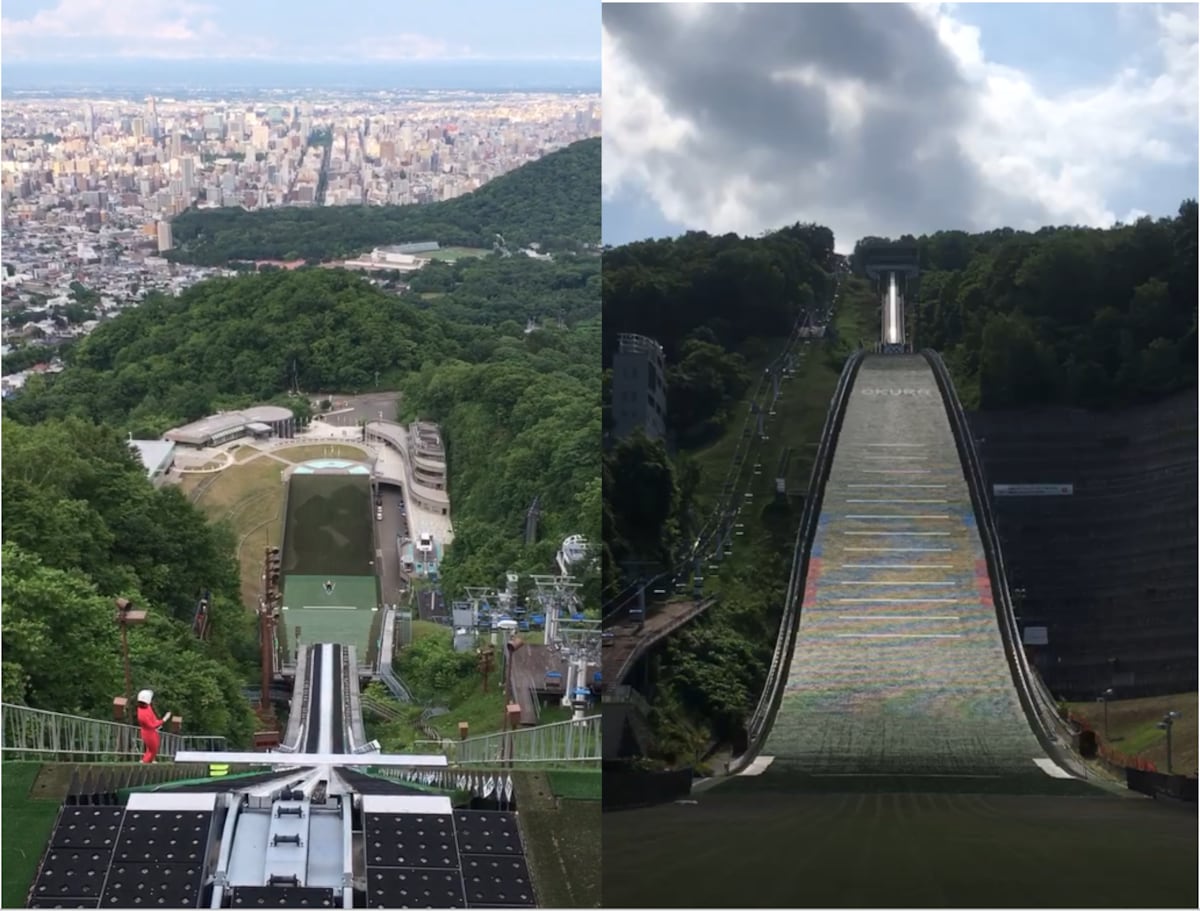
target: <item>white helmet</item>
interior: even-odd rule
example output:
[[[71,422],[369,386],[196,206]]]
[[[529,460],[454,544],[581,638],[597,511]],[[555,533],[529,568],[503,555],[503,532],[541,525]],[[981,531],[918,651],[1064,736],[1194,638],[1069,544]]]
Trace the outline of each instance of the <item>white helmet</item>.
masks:
[[[143,703],[148,704],[152,702],[154,694],[152,690],[148,689],[142,689],[137,695],[137,701]]]

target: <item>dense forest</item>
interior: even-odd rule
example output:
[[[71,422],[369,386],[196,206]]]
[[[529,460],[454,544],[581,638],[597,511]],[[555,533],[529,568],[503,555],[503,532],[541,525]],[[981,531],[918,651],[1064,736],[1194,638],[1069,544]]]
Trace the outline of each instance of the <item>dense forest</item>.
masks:
[[[223,526],[211,526],[175,487],[154,490],[139,459],[115,430],[73,417],[26,426],[4,418],[2,432],[3,478],[3,699],[7,702],[97,717],[111,717],[111,700],[125,689],[122,654],[113,598],[126,597],[148,612],[147,622],[130,629],[129,640],[134,686],[154,689],[159,707],[184,715],[188,731],[224,736],[237,746],[248,746],[256,721],[241,692],[243,678],[256,663],[253,618],[240,605],[232,534]],[[212,639],[199,643],[189,628],[197,598],[203,588],[211,591]]]
[[[285,396],[294,383],[305,391],[366,391],[375,387],[376,373],[385,389],[426,364],[465,357],[474,361],[488,358],[496,331],[520,336],[528,320],[567,314],[567,323],[597,312],[599,262],[594,258],[569,259],[563,263],[517,258],[491,257],[433,269],[438,287],[454,287],[453,293],[395,295],[378,289],[358,275],[341,270],[310,268],[214,279],[195,285],[176,297],[152,295],[144,303],[97,327],[65,355],[67,369],[61,374],[30,377],[23,394],[6,403],[6,414],[27,423],[70,414],[102,421],[146,439],[218,409],[274,400],[303,409],[308,399]]]
[[[795,225],[756,239],[691,232],[676,239],[641,242],[605,251],[603,264],[604,363],[610,367],[620,333],[638,333],[656,339],[665,351],[668,390],[667,429],[671,445],[686,453],[714,440],[725,428],[732,410],[742,399],[752,379],[747,358],[766,351],[768,341],[785,338],[800,313],[831,294],[832,231],[817,225]],[[702,480],[686,458],[671,460],[662,444],[633,439],[617,444],[605,458],[606,477],[627,479],[625,484],[605,484],[606,558],[613,561],[604,574],[610,585],[617,583],[616,566],[630,559],[664,561],[678,540],[686,538],[691,493]],[[610,411],[611,379],[605,376],[605,409]]]
[[[1133,404],[1193,386],[1196,382],[1197,272],[1197,202],[1187,199],[1173,218],[1148,218],[1107,230],[1051,226],[1032,233],[1004,229],[973,235],[954,231],[900,239],[917,245],[921,273],[915,327],[918,344],[942,351],[965,405],[988,409],[1059,404],[1095,408]],[[881,241],[867,237],[856,246],[856,262],[866,247]]]
[[[599,260],[591,259],[560,267],[529,261],[513,270],[511,260],[461,267],[461,283],[429,305],[455,315],[461,347],[454,356],[425,360],[422,370],[403,384],[402,412],[409,418],[420,416],[440,422],[447,444],[455,539],[443,565],[444,589],[456,593],[464,585],[498,585],[506,571],[553,573],[554,556],[565,535],[580,533],[597,543],[600,539],[600,391]],[[529,548],[523,544],[524,517],[536,496],[540,511],[539,540]],[[525,333],[523,320],[537,312],[537,301],[555,305],[554,324]],[[590,606],[599,600],[599,571],[583,574]],[[582,321],[557,323],[560,310]]]
[[[511,250],[536,243],[548,251],[575,251],[600,242],[600,139],[579,141],[489,182],[476,191],[455,199],[422,205],[283,207],[250,212],[240,208],[190,209],[173,220],[172,227],[176,248],[166,255],[173,261],[216,266],[232,260],[276,259],[321,261],[344,258],[379,245],[436,240],[443,245],[492,249],[499,235]]]
[[[146,437],[216,409],[265,400],[292,401],[285,393],[295,377],[305,392],[373,389],[376,369],[383,388],[403,388],[402,411],[442,422],[449,454],[451,492],[457,540],[443,563],[446,584],[502,585],[504,570],[552,572],[554,554],[566,533],[600,536],[599,438],[599,259],[568,257],[563,263],[491,256],[433,272],[437,292],[389,294],[356,274],[319,268],[217,279],[196,285],[176,298],[157,296],[103,324],[69,351],[61,375],[32,378],[22,394],[7,402],[3,436],[5,522],[4,699],[49,709],[105,715],[122,682],[111,598],[124,596],[151,609],[152,622],[131,636],[136,680],[162,693],[162,705],[185,714],[189,730],[228,735],[244,742],[254,724],[239,683],[257,654],[254,629],[240,606],[234,542],[226,529],[210,526],[173,486],[155,490],[124,440],[126,431]],[[186,625],[201,586],[214,591],[215,642],[196,645]],[[524,514],[534,496],[541,497],[540,541],[523,545]],[[546,326],[525,331],[529,319]],[[589,588],[598,597],[598,573]]]

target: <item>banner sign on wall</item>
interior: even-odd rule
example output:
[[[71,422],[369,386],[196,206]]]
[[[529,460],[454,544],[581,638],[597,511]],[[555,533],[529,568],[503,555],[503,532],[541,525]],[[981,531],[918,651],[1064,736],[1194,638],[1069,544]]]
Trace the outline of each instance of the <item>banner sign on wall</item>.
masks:
[[[993,496],[1073,496],[1073,484],[993,484]]]
[[[1030,626],[1023,629],[1023,641],[1025,645],[1048,645],[1048,627],[1042,626]]]

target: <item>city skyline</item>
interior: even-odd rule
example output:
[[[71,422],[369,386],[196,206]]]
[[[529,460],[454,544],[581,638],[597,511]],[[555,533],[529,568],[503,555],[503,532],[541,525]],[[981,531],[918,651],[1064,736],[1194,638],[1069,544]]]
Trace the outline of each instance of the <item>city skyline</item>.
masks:
[[[606,4],[604,11],[604,239],[609,245],[697,230],[754,234],[800,220],[830,225],[841,251],[863,236],[1075,224],[1103,227],[1148,216],[1173,216],[1183,199],[1197,196],[1197,7],[1189,4],[935,4],[870,6],[854,4],[702,5]]]

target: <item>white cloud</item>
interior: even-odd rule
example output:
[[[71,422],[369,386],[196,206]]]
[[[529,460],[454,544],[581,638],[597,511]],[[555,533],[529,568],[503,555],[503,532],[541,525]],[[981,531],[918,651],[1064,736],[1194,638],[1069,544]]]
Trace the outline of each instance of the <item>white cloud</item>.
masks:
[[[927,6],[921,11],[935,24],[942,44],[952,53],[977,95],[975,115],[965,126],[960,141],[986,177],[993,177],[993,192],[974,217],[978,226],[1001,223],[1030,228],[1038,224],[1037,210],[1042,209],[1053,223],[1082,223],[1107,227],[1118,219],[1107,202],[1132,171],[1158,164],[1179,164],[1194,159],[1196,151],[1197,94],[1197,21],[1195,13],[1155,9],[1161,72],[1153,74],[1126,67],[1101,84],[1054,95],[1040,93],[1028,74],[986,60],[979,45],[979,29],[954,21],[952,10]],[[1030,218],[1019,218],[1022,207],[1030,211]],[[1184,127],[1173,135],[1163,127]],[[1123,11],[1126,22],[1138,12]]]
[[[978,29],[955,18],[955,5],[930,3],[914,6],[919,18],[936,37],[961,79],[965,103],[952,115],[923,110],[924,100],[868,74],[863,77],[801,52],[786,65],[753,59],[773,83],[790,83],[824,98],[824,120],[816,120],[812,129],[828,131],[828,146],[796,151],[791,173],[781,173],[780,158],[755,147],[756,135],[736,120],[736,105],[723,108],[724,127],[712,119],[721,99],[698,103],[662,73],[671,48],[645,39],[634,61],[631,49],[639,43],[604,30],[604,186],[606,199],[625,183],[650,197],[669,221],[711,231],[752,233],[793,220],[815,220],[833,226],[842,249],[866,233],[895,234],[954,227],[983,230],[1002,225],[1031,228],[1044,224],[1078,223],[1105,226],[1142,211],[1115,200],[1128,185],[1154,167],[1195,161],[1197,146],[1198,69],[1196,8],[1183,6],[1122,8],[1119,20],[1153,35],[1140,59],[1091,86],[1054,93],[1043,90],[1029,74],[987,59]],[[880,117],[910,108],[913,119],[931,118],[933,127],[892,153],[903,160],[895,173],[926,177],[931,159],[948,172],[944,187],[894,188],[890,173],[883,186],[863,186],[877,171]],[[736,79],[739,61],[720,60],[722,39],[734,30],[717,21],[737,8],[715,6],[703,12],[677,13],[677,29],[707,33],[710,46],[695,49]],[[880,194],[904,195],[913,194],[913,206],[881,211]],[[869,24],[854,23],[846,40],[873,41]],[[743,93],[743,106],[754,106],[756,95]]]
[[[0,24],[4,54],[15,58],[119,57],[258,56],[269,51],[274,45],[269,39],[255,36],[226,36],[209,16],[216,11],[213,7],[188,0],[60,0],[54,7],[40,11],[28,19],[1,19]]]

